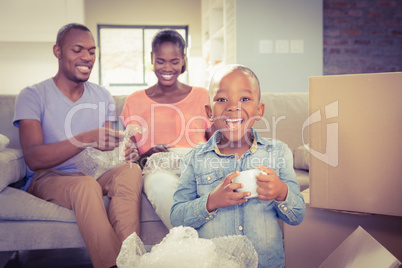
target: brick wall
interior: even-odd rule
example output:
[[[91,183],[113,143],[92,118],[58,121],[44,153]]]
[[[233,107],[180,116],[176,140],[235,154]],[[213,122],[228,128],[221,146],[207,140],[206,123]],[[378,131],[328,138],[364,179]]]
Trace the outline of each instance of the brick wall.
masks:
[[[393,72],[402,71],[402,0],[324,0],[324,54],[323,71],[324,75],[342,74],[385,72]]]

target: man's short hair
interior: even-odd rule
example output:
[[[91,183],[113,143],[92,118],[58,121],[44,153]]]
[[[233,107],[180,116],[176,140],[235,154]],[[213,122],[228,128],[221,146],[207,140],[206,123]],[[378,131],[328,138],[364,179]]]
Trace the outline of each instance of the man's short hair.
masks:
[[[56,45],[60,45],[62,42],[64,37],[70,30],[74,29],[78,29],[84,31],[91,32],[87,26],[77,23],[71,23],[66,25],[62,26],[58,32],[56,41]]]

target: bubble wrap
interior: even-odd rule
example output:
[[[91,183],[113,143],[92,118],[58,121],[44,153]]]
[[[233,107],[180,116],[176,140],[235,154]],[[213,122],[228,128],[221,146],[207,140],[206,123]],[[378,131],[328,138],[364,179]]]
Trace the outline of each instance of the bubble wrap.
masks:
[[[143,169],[143,174],[145,175],[156,172],[158,169],[169,170],[175,174],[176,175],[180,175],[179,164],[181,157],[181,156],[174,152],[158,152],[160,153],[155,153],[150,156],[147,160],[147,162],[144,168]]]
[[[190,227],[179,226],[171,229],[168,235],[164,238],[160,244],[156,245],[147,254],[139,237],[134,233],[124,241],[121,250],[117,259],[117,266],[120,268],[132,268],[136,267],[147,268],[167,267],[182,268],[188,267],[205,268],[213,267],[234,268],[250,268],[257,267],[258,263],[258,256],[253,246],[246,236],[229,236],[210,239],[205,239],[199,238],[196,230]]]
[[[111,169],[126,162],[124,155],[124,147],[127,142],[130,142],[130,137],[138,133],[142,133],[143,129],[137,125],[128,125],[124,133],[125,136],[123,141],[121,141],[118,147],[111,151],[101,151],[91,147],[87,148],[73,158],[73,160],[78,170],[84,174],[98,179],[102,174]]]
[[[6,135],[0,134],[0,152],[4,150],[8,145],[9,144],[9,140],[8,137],[4,136]]]

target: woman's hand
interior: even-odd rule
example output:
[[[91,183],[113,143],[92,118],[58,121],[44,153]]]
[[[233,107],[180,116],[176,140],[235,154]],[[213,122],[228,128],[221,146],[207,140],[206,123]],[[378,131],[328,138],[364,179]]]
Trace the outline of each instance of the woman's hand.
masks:
[[[146,152],[142,155],[141,155],[139,160],[139,164],[141,167],[142,168],[144,167],[147,161],[148,157],[150,157],[152,154],[162,152],[168,152],[169,146],[163,144],[159,144],[151,148]]]
[[[164,152],[168,152],[168,149],[171,148],[167,145],[161,144],[159,144],[154,147],[153,147],[150,149],[145,153],[144,154],[145,157],[148,157],[155,153]]]
[[[209,194],[207,204],[207,211],[211,212],[216,209],[244,203],[247,201],[246,197],[250,195],[250,192],[233,192],[237,189],[242,188],[242,184],[238,183],[232,183],[233,179],[240,174],[238,170],[235,172],[231,173]]]
[[[131,162],[139,161],[140,157],[138,149],[138,148],[135,142],[135,139],[129,139],[131,140],[125,143],[124,152],[124,156],[126,160],[126,161]]]

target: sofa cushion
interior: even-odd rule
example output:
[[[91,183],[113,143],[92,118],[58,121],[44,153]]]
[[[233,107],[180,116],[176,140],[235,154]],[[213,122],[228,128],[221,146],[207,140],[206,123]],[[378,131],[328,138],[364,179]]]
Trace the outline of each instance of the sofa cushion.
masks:
[[[26,173],[26,166],[21,149],[6,148],[4,151],[0,152],[0,191],[1,191],[10,184],[18,181],[25,177]]]
[[[0,193],[0,220],[7,220],[16,221],[20,220],[47,221],[76,222],[75,213],[71,210],[66,208],[39,198],[31,194],[19,189],[11,187],[7,187],[2,191]],[[103,201],[106,208],[107,208],[110,200],[107,196],[103,196]]]
[[[73,211],[55,204],[41,199],[19,189],[7,187],[0,193],[0,220],[49,220],[67,222],[75,222],[76,220]],[[146,196],[145,193],[142,193],[141,222],[155,221],[156,222],[160,220]],[[103,200],[106,208],[110,200],[107,196],[103,196]]]
[[[0,251],[11,251],[27,250],[50,249],[73,248],[81,248],[86,246],[79,232],[77,224],[68,222],[44,221],[0,221]],[[57,267],[73,267],[73,265],[61,266]],[[50,267],[52,266],[47,265],[46,265],[40,267]],[[44,259],[42,263],[43,264],[47,263]],[[28,263],[26,267],[32,267]],[[17,267],[21,267],[18,264]]]
[[[294,93],[261,93],[261,102],[265,104],[265,110],[263,118],[255,123],[253,126],[261,136],[280,140],[286,143],[292,151],[298,146],[302,144],[303,142],[308,140],[308,133],[307,128],[303,125],[308,117],[308,92],[296,92]]]
[[[48,220],[53,221],[76,222],[75,216],[73,211],[55,204],[36,197],[22,190],[10,187],[6,187],[0,194],[0,220],[11,220],[15,221],[22,220]]]
[[[303,145],[296,147],[293,152],[294,158],[294,168],[296,169],[309,170],[309,164],[310,160],[309,157],[309,153],[307,149],[306,149],[304,145]]]

